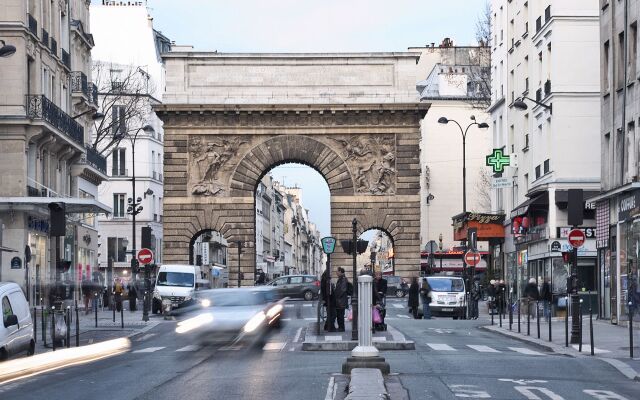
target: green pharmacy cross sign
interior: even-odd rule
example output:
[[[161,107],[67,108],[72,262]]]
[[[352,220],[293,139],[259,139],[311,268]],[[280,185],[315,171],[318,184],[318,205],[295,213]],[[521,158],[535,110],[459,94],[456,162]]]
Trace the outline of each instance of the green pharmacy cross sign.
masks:
[[[325,254],[331,254],[334,252],[336,240],[334,237],[325,237],[321,239],[321,241]]]
[[[504,171],[504,167],[510,165],[510,156],[503,153],[503,149],[493,149],[493,153],[487,156],[486,157],[486,166],[492,167],[494,173],[501,173]]]

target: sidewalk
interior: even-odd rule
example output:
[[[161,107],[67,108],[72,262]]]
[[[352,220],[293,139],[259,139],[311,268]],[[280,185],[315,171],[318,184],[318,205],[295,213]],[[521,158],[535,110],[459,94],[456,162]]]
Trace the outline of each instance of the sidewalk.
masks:
[[[318,335],[316,322],[310,323],[304,330],[304,337],[302,347],[302,351],[352,351],[357,345],[357,340],[352,340],[352,325],[351,321],[345,321],[345,332],[327,332],[322,329]],[[382,332],[376,331],[373,335],[372,340],[375,347],[379,350],[415,350],[415,342],[406,339],[404,335],[392,326],[387,323],[387,330]]]
[[[103,310],[98,309],[97,328],[96,325],[96,316],[94,312],[87,314],[82,310],[78,311],[79,328],[78,333],[79,345],[81,346],[98,342],[120,338],[128,338],[146,332],[156,326],[163,321],[163,317],[149,313],[149,322],[142,321],[143,312],[140,310],[133,312],[125,310],[122,314],[116,311],[114,323],[113,316],[113,311],[107,309]],[[35,316],[36,320],[35,328],[36,338],[36,354],[52,351],[51,328],[52,319],[50,314],[46,312],[46,347],[42,334],[42,312],[39,307]],[[70,331],[70,347],[76,347],[76,319],[75,312],[72,308],[72,313]]]
[[[530,334],[527,336],[527,315],[521,315],[520,328],[520,333],[518,333],[517,315],[514,315],[512,327],[510,331],[508,314],[503,320],[501,328],[495,315],[494,320],[494,325],[489,324],[481,328],[541,347],[548,351],[575,357],[591,357],[589,315],[584,315],[582,323],[582,352],[579,351],[579,344],[570,344],[567,348],[565,336],[565,318],[552,318],[551,325],[551,333],[552,341],[549,341],[549,323],[544,318],[540,319],[540,339],[538,339],[538,320],[530,318]],[[594,357],[599,358],[615,367],[628,378],[640,381],[640,330],[635,323],[633,328],[634,358],[630,359],[629,342],[629,326],[618,326],[604,320],[596,320],[594,315],[593,323]],[[569,342],[571,339],[571,318],[568,319],[568,332]]]

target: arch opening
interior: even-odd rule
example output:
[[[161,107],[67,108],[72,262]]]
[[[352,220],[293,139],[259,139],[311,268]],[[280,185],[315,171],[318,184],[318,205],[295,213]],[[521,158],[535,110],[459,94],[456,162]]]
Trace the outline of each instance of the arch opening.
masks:
[[[368,240],[369,244],[366,251],[358,256],[357,261],[358,266],[362,268],[366,271],[370,270],[372,273],[381,271],[383,275],[395,275],[395,264],[394,241],[393,237],[386,229],[378,227],[373,227],[365,230],[359,235],[359,239]]]
[[[213,229],[203,229],[194,234],[191,238],[189,245],[189,265],[196,265],[201,267],[201,275],[197,284],[203,287],[217,288],[229,286],[229,270],[228,257],[229,245],[225,237],[219,232]]]

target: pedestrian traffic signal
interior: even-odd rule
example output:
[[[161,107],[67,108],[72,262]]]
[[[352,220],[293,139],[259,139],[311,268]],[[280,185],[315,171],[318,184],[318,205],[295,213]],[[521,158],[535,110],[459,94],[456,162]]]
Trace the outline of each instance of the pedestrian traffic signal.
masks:
[[[131,261],[131,265],[132,273],[133,273],[137,274],[139,271],[139,262],[136,258],[132,258]]]

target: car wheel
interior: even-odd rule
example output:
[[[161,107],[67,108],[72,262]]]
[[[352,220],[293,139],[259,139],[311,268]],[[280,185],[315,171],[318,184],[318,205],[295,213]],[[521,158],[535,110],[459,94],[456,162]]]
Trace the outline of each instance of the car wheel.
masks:
[[[0,348],[0,361],[3,361],[7,359],[8,358],[8,354],[5,348]]]
[[[31,339],[28,350],[27,351],[27,355],[30,356],[34,355],[35,353],[35,341]]]
[[[397,298],[401,298],[405,296],[405,294],[404,290],[400,289],[398,289],[395,291],[395,295]]]
[[[313,300],[314,296],[312,291],[311,291],[308,290],[303,293],[304,300],[309,301]]]

